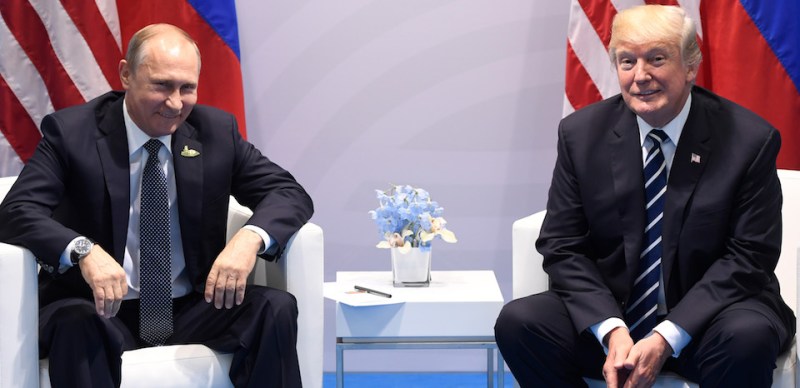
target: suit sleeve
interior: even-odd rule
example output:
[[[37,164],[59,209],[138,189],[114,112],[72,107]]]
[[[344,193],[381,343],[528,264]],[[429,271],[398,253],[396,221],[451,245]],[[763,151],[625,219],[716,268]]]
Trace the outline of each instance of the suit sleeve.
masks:
[[[64,135],[59,121],[51,114],[43,119],[41,126],[43,136],[34,154],[20,174],[0,207],[0,240],[11,244],[23,246],[33,252],[43,269],[53,274],[57,273],[60,255],[71,240],[80,234],[53,219],[53,212],[61,204],[65,191],[65,174]]]
[[[241,137],[235,124],[233,132],[236,154],[232,184],[232,193],[239,202],[253,210],[254,214],[247,223],[263,228],[275,242],[278,249],[264,255],[269,261],[279,258],[286,247],[290,238],[308,221],[313,213],[313,202],[308,194],[289,172],[270,160],[251,144]]]
[[[606,284],[593,256],[591,243],[589,239],[590,230],[581,193],[582,186],[576,171],[572,155],[575,151],[570,148],[570,140],[564,130],[563,120],[559,128],[558,145],[558,153],[547,204],[547,212],[537,244],[537,248],[544,256],[544,268],[550,278],[550,288],[560,296],[569,312],[577,331],[582,332],[597,323],[611,317],[623,317],[613,294]]]

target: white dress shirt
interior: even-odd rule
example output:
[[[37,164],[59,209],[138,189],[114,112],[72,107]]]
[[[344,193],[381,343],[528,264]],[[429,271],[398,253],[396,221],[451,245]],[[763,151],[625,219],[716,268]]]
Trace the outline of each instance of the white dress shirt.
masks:
[[[679,139],[688,117],[691,104],[691,93],[681,111],[675,118],[660,129],[669,136],[669,140],[663,142],[661,148],[664,155],[668,175],[669,175]],[[691,341],[691,336],[683,329],[669,320],[664,320],[652,330],[659,333],[669,343],[673,350],[673,357],[678,357],[683,349]],[[623,319],[619,317],[612,317],[590,327],[590,329],[607,352],[603,339],[613,329],[619,327],[627,327]],[[641,117],[636,116],[638,125],[643,163],[646,158],[649,150],[655,145],[653,140],[647,136],[654,127],[645,122]],[[658,291],[658,302],[657,311],[658,315],[667,315],[667,308],[665,298],[663,275],[662,270],[660,284]]]

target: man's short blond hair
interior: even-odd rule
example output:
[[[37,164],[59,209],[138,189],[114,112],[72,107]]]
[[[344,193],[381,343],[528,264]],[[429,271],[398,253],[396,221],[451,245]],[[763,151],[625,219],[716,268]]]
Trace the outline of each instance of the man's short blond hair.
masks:
[[[696,37],[696,27],[694,22],[681,7],[656,5],[642,5],[623,10],[616,15],[612,23],[611,38],[609,45],[609,55],[612,63],[616,63],[616,49],[620,43],[625,42],[635,44],[642,44],[648,42],[661,42],[669,44],[678,44],[684,64],[688,66],[698,66],[703,58]]]

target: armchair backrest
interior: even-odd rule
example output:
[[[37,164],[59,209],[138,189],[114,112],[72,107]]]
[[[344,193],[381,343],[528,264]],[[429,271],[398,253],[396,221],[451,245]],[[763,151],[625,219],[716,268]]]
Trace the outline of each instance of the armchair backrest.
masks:
[[[800,279],[797,263],[800,245],[800,171],[786,170],[777,170],[781,182],[783,198],[782,219],[783,235],[781,256],[776,269],[776,274],[779,280],[781,288],[781,294],[787,304],[797,313],[798,301],[800,301],[800,290],[797,286]]]
[[[0,203],[3,200],[11,188],[16,179],[16,176],[13,176],[9,177],[4,177],[0,178]]]

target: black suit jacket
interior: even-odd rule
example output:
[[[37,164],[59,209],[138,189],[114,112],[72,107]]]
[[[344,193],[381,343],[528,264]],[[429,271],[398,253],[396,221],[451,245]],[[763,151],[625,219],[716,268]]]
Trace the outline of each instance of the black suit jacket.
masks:
[[[689,115],[678,144],[669,176],[664,209],[662,270],[669,319],[695,337],[724,307],[747,298],[758,298],[783,317],[792,317],[791,311],[781,299],[774,271],[780,253],[782,196],[775,163],[780,146],[780,135],[774,128],[751,112],[702,88],[694,87]],[[559,128],[558,155],[547,206],[547,213],[537,245],[544,258],[544,266],[551,279],[551,288],[561,296],[579,333],[611,316],[622,317],[637,269],[646,218],[641,145],[635,116],[619,95],[578,111],[562,120]]]
[[[130,203],[129,153],[122,109],[124,92],[109,92],[85,104],[65,109],[46,116],[41,123],[43,138],[0,207],[0,240],[30,249],[40,262],[40,301],[42,305],[67,296],[91,297],[91,292],[76,266],[61,274],[57,273],[60,255],[71,240],[81,234],[91,238],[122,264],[124,256]],[[175,173],[180,225],[187,269],[195,290],[201,293],[212,263],[225,244],[229,195],[255,212],[248,223],[261,227],[274,239],[278,249],[273,259],[281,254],[289,239],[311,216],[313,207],[310,197],[288,172],[273,163],[240,136],[235,119],[231,114],[198,104],[172,137],[172,151]],[[198,151],[199,155],[191,158],[180,156],[184,147]]]

